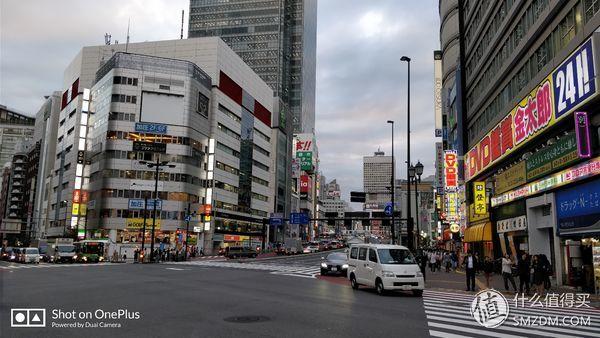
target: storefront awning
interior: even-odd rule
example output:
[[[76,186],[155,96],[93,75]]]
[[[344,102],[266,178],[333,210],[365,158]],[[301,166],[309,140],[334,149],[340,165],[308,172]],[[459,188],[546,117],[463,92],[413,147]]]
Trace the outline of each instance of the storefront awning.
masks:
[[[463,242],[481,242],[492,241],[492,227],[491,222],[487,222],[480,224],[471,226],[467,228],[464,234]]]

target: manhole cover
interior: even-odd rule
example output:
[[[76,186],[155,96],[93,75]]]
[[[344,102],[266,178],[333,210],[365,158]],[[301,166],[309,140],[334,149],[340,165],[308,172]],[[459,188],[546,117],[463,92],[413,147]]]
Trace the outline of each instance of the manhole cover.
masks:
[[[224,321],[236,323],[251,323],[268,321],[270,317],[262,316],[251,315],[249,316],[236,316],[232,317],[224,318]]]

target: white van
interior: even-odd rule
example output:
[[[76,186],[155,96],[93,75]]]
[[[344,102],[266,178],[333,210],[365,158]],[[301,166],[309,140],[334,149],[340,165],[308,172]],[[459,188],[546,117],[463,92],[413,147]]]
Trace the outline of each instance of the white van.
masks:
[[[376,288],[378,294],[383,294],[388,290],[399,290],[412,291],[414,295],[421,296],[424,289],[424,278],[419,266],[410,252],[406,247],[397,245],[371,244],[358,244],[350,247],[348,275],[353,289],[358,289],[359,285],[364,285]]]
[[[25,248],[22,248],[22,262],[25,263],[32,263],[39,264],[40,260],[40,255],[39,251],[37,247],[29,247]]]

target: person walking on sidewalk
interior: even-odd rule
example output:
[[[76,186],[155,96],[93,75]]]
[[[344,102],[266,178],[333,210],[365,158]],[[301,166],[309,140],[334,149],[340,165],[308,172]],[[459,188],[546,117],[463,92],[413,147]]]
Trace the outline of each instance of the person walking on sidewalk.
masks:
[[[533,283],[536,288],[536,293],[541,297],[544,293],[544,286],[545,272],[545,268],[540,258],[540,255],[534,255],[531,267],[533,271]]]
[[[509,288],[508,281],[510,281],[515,292],[517,292],[516,284],[512,275],[512,267],[514,264],[512,260],[511,259],[509,254],[506,254],[504,258],[502,258],[502,274],[506,291],[509,291]]]
[[[464,258],[463,264],[465,265],[467,289],[467,291],[475,291],[475,273],[476,267],[478,263],[476,257],[472,255],[473,254],[469,251],[468,255]]]
[[[523,294],[523,289],[525,286],[525,291],[528,296],[530,292],[530,268],[531,264],[529,255],[527,253],[523,253],[521,258],[518,262],[517,266],[519,275],[519,292]]]
[[[431,252],[430,254],[430,258],[429,263],[431,272],[435,272],[436,265],[437,261],[436,253],[435,252]]]
[[[544,286],[545,290],[550,290],[551,286],[551,283],[550,278],[552,274],[552,266],[547,257],[545,254],[541,254],[540,257],[542,263],[544,268]]]
[[[490,289],[490,283],[491,275],[493,274],[494,266],[493,262],[490,258],[486,256],[483,265],[483,269],[486,281],[486,287]]]

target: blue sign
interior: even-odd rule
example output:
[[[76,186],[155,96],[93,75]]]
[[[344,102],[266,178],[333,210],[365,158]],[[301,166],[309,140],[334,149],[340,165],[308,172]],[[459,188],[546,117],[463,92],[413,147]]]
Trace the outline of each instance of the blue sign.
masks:
[[[138,132],[150,133],[159,134],[166,134],[167,132],[167,125],[162,124],[148,123],[136,123],[135,126],[135,131]]]
[[[291,213],[290,216],[290,224],[307,224],[309,223],[309,219],[308,214],[304,213]]]
[[[186,223],[187,222],[191,221],[191,217],[192,219],[191,215],[187,215],[185,218]]]
[[[144,199],[129,199],[128,208],[131,209],[144,209]],[[154,199],[148,199],[146,209],[149,210],[153,210],[154,208]],[[157,200],[156,209],[157,210],[162,210],[162,200]]]
[[[281,218],[270,218],[270,225],[273,226],[279,226],[283,224],[283,219]]]
[[[552,74],[554,86],[555,116],[556,119],[569,112],[589,97],[596,93],[595,80],[594,58],[592,48],[592,40],[590,39],[579,47],[579,49],[563,62]]]
[[[385,207],[384,210],[385,215],[390,216],[392,216],[392,211],[393,213],[392,207],[392,203],[390,202],[388,202]]]
[[[597,179],[590,182],[572,187],[556,193],[556,208],[559,234],[565,234],[571,232],[600,231],[600,180]]]

